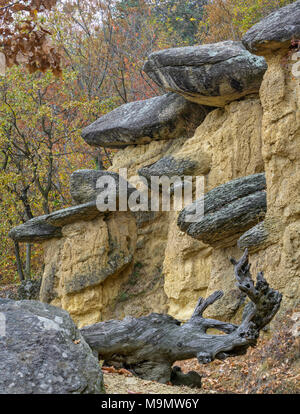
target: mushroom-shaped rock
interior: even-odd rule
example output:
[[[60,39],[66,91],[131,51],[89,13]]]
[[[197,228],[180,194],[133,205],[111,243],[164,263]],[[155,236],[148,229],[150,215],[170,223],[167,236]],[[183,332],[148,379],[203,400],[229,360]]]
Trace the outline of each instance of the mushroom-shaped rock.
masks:
[[[222,107],[230,102],[250,94],[258,92],[267,66],[264,58],[253,55],[248,52],[241,42],[228,41],[205,45],[175,48],[158,51],[150,54],[143,68],[150,78],[165,90],[175,92],[182,95],[187,99],[200,104],[209,106]]]
[[[61,237],[61,227],[54,226],[47,222],[48,215],[44,215],[33,218],[22,224],[13,228],[9,233],[9,237],[18,242],[29,242],[27,243],[41,242],[53,238],[57,238]]]
[[[84,203],[88,203],[96,200],[98,194],[99,194],[106,189],[106,183],[107,179],[114,182],[116,193],[116,199],[122,194],[128,197],[137,190],[121,176],[117,173],[104,170],[91,170],[86,169],[82,170],[78,170],[72,173],[70,180],[70,190],[72,198],[75,202],[80,204]]]
[[[191,160],[187,158],[181,158],[169,155],[162,158],[156,162],[150,165],[142,167],[138,171],[138,175],[145,177],[149,181],[152,179],[150,178],[156,176],[158,177],[165,176],[170,178],[175,176],[180,177],[192,175],[196,168],[201,174],[205,174],[209,172],[210,168],[210,159],[204,156],[199,160]]]
[[[127,206],[128,197],[134,192],[138,190],[130,184],[118,174],[113,172],[94,170],[78,170],[73,173],[71,177],[71,193],[75,202],[82,203],[77,205],[58,210],[47,215],[36,217],[12,229],[9,233],[9,237],[18,242],[42,242],[49,239],[62,237],[61,228],[66,225],[74,223],[78,221],[90,221],[106,211],[108,212],[117,210],[119,206],[118,203],[121,197],[125,197],[123,204]],[[105,211],[98,208],[97,197],[103,190],[103,209],[108,208]],[[113,208],[111,211],[107,205],[105,195],[108,192],[113,202]],[[115,190],[115,194],[113,194],[107,183],[106,177],[110,177],[110,184]],[[96,188],[96,184],[99,178],[104,178],[103,182],[99,184],[99,188]]]
[[[121,106],[101,117],[82,131],[82,137],[89,145],[113,148],[123,148],[129,145],[145,144],[155,140],[167,140],[185,136],[189,137],[192,136],[195,130],[202,122],[210,109],[202,106],[193,104],[177,94],[168,93],[164,95],[144,100],[128,103]]]
[[[95,201],[59,210],[56,211],[47,215],[39,216],[29,220],[22,224],[13,228],[9,233],[9,237],[18,242],[38,243],[49,239],[62,237],[61,227],[65,225],[73,223],[76,221],[83,220],[87,221],[92,220],[100,214],[100,212],[97,208]]]
[[[246,248],[252,253],[255,251],[259,250],[261,246],[267,239],[269,234],[266,228],[265,227],[265,222],[263,221],[251,228],[240,237],[237,242],[237,246],[242,250]]]
[[[192,204],[181,211],[178,217],[178,227],[192,237],[202,241],[215,247],[227,247],[235,244],[240,235],[263,219],[267,208],[265,187],[266,188],[265,174],[256,174],[245,177],[236,179],[217,187],[205,194],[204,199],[198,199]],[[204,201],[204,216],[202,213],[201,205]]]
[[[0,394],[100,394],[104,393],[103,379],[100,367],[97,359],[83,337],[66,311],[37,301],[15,301],[7,299],[0,299]]]
[[[291,46],[291,40],[295,39],[300,39],[300,0],[297,1],[282,8],[272,13],[257,23],[247,31],[242,40],[243,44],[249,51],[258,55],[265,55],[281,49],[286,50]]]

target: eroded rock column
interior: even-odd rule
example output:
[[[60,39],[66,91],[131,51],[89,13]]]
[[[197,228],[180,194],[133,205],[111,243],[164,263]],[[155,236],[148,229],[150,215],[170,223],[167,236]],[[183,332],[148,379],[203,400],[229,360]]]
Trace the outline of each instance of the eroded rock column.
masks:
[[[300,79],[293,74],[293,66],[296,62],[291,40],[300,38],[300,2],[298,1],[273,13],[251,28],[245,36],[243,40],[244,45],[253,53],[264,56],[268,65],[260,90],[260,96],[263,109],[262,132],[262,147],[267,185],[267,195],[268,211],[265,219],[263,232],[269,236],[262,239],[256,246],[252,243],[251,248],[257,251],[252,257],[253,267],[264,270],[268,281],[283,292],[283,300],[281,310],[295,305],[299,301],[300,291],[300,147]]]

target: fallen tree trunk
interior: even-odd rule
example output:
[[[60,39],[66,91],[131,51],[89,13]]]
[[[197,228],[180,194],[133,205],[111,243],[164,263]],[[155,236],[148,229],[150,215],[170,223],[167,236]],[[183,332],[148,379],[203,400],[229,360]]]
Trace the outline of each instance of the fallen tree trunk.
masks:
[[[235,267],[235,273],[238,288],[248,296],[251,301],[245,308],[242,323],[238,325],[228,323],[203,317],[203,313],[207,307],[222,297],[223,293],[218,290],[206,299],[200,298],[190,320],[184,324],[169,315],[153,313],[147,316],[138,318],[126,317],[122,320],[111,320],[99,323],[82,328],[81,332],[92,349],[98,353],[99,358],[105,360],[107,364],[128,369],[139,377],[165,383],[171,379],[171,372],[173,379],[176,372],[172,372],[172,364],[176,361],[197,357],[199,363],[208,363],[216,359],[221,359],[246,353],[248,347],[256,345],[260,330],[269,323],[279,309],[282,296],[279,292],[269,287],[261,271],[257,276],[257,281],[255,285],[251,277],[247,248],[239,261],[230,260]],[[212,335],[205,333],[210,327],[226,333],[221,335]]]

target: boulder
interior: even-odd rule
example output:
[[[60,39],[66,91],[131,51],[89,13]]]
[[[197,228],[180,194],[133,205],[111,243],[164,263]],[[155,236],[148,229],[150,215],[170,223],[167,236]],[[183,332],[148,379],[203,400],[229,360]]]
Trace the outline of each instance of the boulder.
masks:
[[[8,236],[15,241],[20,242],[26,242],[31,243],[38,242],[42,242],[46,240],[54,238],[58,238],[62,236],[60,227],[53,226],[46,221],[48,215],[42,215],[29,220],[21,225],[15,227],[9,232]]]
[[[248,30],[242,40],[243,44],[249,51],[258,55],[266,55],[282,49],[286,51],[291,45],[291,39],[300,39],[300,0],[297,1],[282,8],[270,14]]]
[[[180,229],[192,237],[202,241],[214,247],[227,247],[235,244],[240,235],[263,219],[265,215],[267,207],[265,190],[266,184],[264,174],[255,174],[247,177],[236,179],[215,188],[209,192],[204,196],[204,215],[201,214],[200,204],[203,200],[199,199],[192,204],[181,211],[178,217],[177,223]],[[187,217],[191,214],[195,215],[192,222],[189,222]],[[198,208],[199,213],[195,209]]]
[[[237,246],[242,250],[246,248],[251,252],[253,252],[259,248],[267,239],[269,234],[267,230],[264,225],[266,223],[263,221],[250,229],[246,232],[239,238],[237,242]]]
[[[201,123],[210,109],[202,106],[193,104],[176,94],[170,93],[145,100],[128,103],[121,106],[101,117],[82,131],[82,137],[89,145],[113,148],[123,148],[129,145],[137,145],[146,144],[156,140],[168,140],[185,136],[190,137]]]
[[[262,80],[264,74],[267,68],[264,58],[255,56],[248,52],[241,42],[228,41],[205,45],[174,48],[158,51],[150,54],[143,68],[150,78],[165,90],[175,92],[182,95],[187,99],[198,104],[218,107],[222,107],[233,101],[250,94],[258,93]]]
[[[100,394],[104,393],[103,379],[100,367],[97,359],[83,337],[66,311],[37,301],[15,301],[7,299],[0,299],[0,394]]]
[[[132,192],[136,191],[136,189],[117,173],[104,170],[90,170],[87,169],[83,170],[78,170],[72,173],[70,180],[70,189],[71,195],[75,203],[81,204],[90,202],[95,201],[98,194],[103,191],[103,188],[96,188],[97,180],[100,178],[111,177],[114,179],[116,186],[116,194],[118,198],[120,186],[121,183],[126,190],[127,187],[127,197],[129,197]]]

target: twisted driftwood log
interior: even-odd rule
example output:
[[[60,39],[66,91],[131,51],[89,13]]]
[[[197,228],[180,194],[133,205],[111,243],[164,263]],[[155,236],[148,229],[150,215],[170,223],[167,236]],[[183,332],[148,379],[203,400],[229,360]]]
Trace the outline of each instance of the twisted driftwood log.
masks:
[[[98,353],[99,358],[105,360],[107,364],[126,368],[141,378],[154,380],[165,383],[172,378],[175,384],[180,375],[178,368],[172,370],[172,364],[176,361],[197,357],[199,363],[205,364],[217,359],[221,360],[246,353],[248,347],[256,345],[260,330],[267,325],[278,311],[282,297],[279,292],[269,287],[261,271],[257,276],[257,281],[255,285],[251,277],[247,248],[240,260],[230,259],[235,268],[235,276],[237,280],[237,287],[248,296],[251,301],[245,308],[241,324],[237,325],[203,317],[203,313],[207,307],[222,297],[223,292],[217,291],[206,299],[200,298],[190,320],[184,324],[169,315],[153,313],[147,316],[138,318],[126,317],[122,320],[111,320],[99,323],[82,328],[81,332],[88,343],[94,351]],[[221,335],[210,335],[205,332],[210,328],[214,328],[225,333]]]

